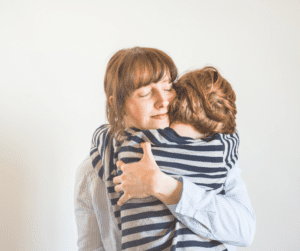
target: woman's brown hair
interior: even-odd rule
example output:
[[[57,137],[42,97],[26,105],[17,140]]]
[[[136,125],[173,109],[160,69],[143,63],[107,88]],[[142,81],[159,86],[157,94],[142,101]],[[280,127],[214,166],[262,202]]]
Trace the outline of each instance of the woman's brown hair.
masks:
[[[174,86],[177,96],[174,101],[170,106],[170,113],[169,111],[170,122],[177,122],[191,125],[202,134],[204,138],[209,136],[213,136],[217,133],[231,134],[235,132],[236,125],[235,118],[237,111],[235,102],[236,100],[236,96],[231,86],[220,74],[214,67],[209,66],[201,69],[192,71],[185,74],[180,78]]]
[[[124,111],[124,106],[126,98],[129,97],[132,92],[140,87],[159,82],[166,74],[169,74],[170,80],[173,83],[177,77],[177,69],[172,59],[165,53],[157,49],[141,47],[135,47],[130,49],[124,49],[119,51],[114,54],[108,63],[106,70],[104,81],[104,88],[107,100],[106,103],[106,113],[108,121],[111,127],[111,134],[116,132],[122,134],[125,127],[123,119]]]

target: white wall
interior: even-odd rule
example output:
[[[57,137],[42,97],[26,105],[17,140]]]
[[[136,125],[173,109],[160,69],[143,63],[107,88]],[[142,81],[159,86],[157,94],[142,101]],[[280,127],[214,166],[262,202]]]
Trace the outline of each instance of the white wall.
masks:
[[[180,73],[208,65],[214,65],[232,85],[237,95],[237,124],[241,139],[239,161],[257,219],[256,237],[250,247],[237,249],[258,251],[275,250],[300,250],[300,211],[300,161],[299,146],[300,104],[299,100],[300,88],[299,73],[300,67],[300,1],[249,1],[218,0],[202,1],[189,1],[129,0],[125,1],[67,0],[25,1],[1,0],[0,6],[0,173],[0,249],[9,251],[20,250],[24,251],[35,250],[51,251],[56,250],[76,250],[76,228],[73,207],[73,192],[75,171],[83,159],[88,155],[92,133],[101,124],[105,122],[103,81],[106,65],[110,57],[119,49],[137,46],[155,47],[167,52],[174,60]]]

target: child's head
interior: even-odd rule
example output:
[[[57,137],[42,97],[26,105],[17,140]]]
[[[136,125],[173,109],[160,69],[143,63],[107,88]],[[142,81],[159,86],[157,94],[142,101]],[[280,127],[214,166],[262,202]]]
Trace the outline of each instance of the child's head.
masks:
[[[112,132],[122,132],[125,126],[124,120],[125,108],[125,102],[136,89],[146,86],[152,83],[157,83],[164,79],[166,75],[171,83],[173,83],[177,77],[177,69],[172,59],[166,54],[158,49],[139,47],[133,47],[135,48],[121,50],[115,53],[110,60],[107,66],[104,82],[104,87],[107,99],[106,106],[106,113],[108,121],[112,129]]]
[[[235,116],[237,112],[235,103],[236,97],[231,85],[224,79],[214,67],[204,67],[203,69],[195,70],[184,74],[174,85],[177,95],[174,101],[170,106],[170,113],[169,111],[170,122],[177,122],[191,125],[202,134],[206,137],[215,135],[217,133],[231,134],[235,132],[236,125]]]

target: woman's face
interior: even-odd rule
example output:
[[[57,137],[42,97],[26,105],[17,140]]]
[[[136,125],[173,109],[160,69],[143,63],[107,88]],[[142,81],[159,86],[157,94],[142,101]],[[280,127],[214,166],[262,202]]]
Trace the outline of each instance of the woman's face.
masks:
[[[168,75],[166,75],[162,80],[156,83],[152,83],[148,85],[135,90],[125,101],[125,110],[124,121],[126,127],[134,127],[143,130],[164,128],[169,126],[168,108],[169,104],[174,98],[176,95],[175,91],[172,86],[172,84]]]

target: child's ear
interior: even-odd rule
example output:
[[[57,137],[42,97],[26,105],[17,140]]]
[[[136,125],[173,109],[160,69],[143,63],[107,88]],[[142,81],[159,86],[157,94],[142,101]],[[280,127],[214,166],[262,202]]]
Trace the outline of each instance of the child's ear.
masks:
[[[222,129],[223,125],[223,123],[221,122],[219,122],[217,127],[216,130],[218,130],[218,131]]]

